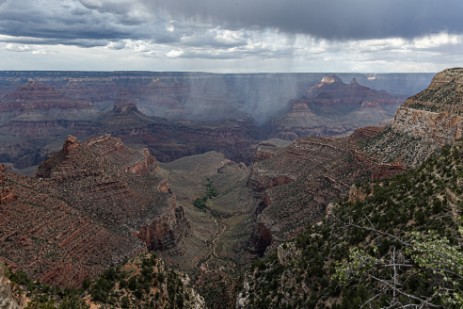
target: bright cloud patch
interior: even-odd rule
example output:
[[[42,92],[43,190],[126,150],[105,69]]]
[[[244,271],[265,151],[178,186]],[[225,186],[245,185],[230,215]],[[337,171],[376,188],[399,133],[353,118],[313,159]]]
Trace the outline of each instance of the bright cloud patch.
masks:
[[[184,53],[184,51],[180,49],[176,49],[178,50],[170,50],[166,55],[167,57],[172,58],[177,58],[183,55]]]

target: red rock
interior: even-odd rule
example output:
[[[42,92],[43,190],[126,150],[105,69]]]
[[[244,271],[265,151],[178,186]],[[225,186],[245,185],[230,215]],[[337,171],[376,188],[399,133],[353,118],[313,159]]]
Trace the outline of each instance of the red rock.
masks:
[[[85,278],[94,277],[108,267],[138,253],[144,251],[146,247],[160,249],[174,247],[188,227],[182,208],[176,204],[175,196],[167,187],[166,180],[157,175],[157,161],[146,149],[134,150],[127,147],[118,139],[107,135],[94,138],[81,143],[72,135],[67,138],[61,151],[54,154],[38,168],[38,178],[19,176],[7,171],[4,166],[0,166],[1,184],[3,189],[0,193],[0,257],[8,263],[26,271],[32,277],[46,283],[63,286],[78,287]]]

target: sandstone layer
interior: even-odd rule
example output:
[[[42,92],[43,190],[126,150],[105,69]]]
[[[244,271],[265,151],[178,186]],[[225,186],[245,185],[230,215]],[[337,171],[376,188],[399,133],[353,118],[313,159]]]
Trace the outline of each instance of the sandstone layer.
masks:
[[[257,211],[256,229],[253,238],[257,252],[262,253],[268,245],[291,239],[300,232],[309,224],[317,222],[323,218],[327,207],[330,203],[347,196],[352,184],[357,181],[389,177],[404,170],[402,165],[381,163],[363,150],[362,145],[366,140],[374,138],[383,132],[382,128],[365,128],[357,130],[351,137],[339,138],[316,138],[312,137],[300,139],[286,147],[281,148],[275,146],[272,152],[265,151],[268,155],[264,156],[261,149],[260,160],[254,162],[249,182],[254,191],[255,196],[262,199]],[[263,146],[269,148],[268,143]]]
[[[421,163],[442,146],[451,144],[462,138],[463,120],[462,104],[463,100],[463,68],[458,68],[444,70],[436,75],[428,88],[408,99],[398,110],[395,116],[390,129],[368,145],[370,153],[382,157],[384,161],[394,161],[411,166],[415,166]]]
[[[64,286],[78,287],[85,278],[93,277],[108,267],[149,248],[160,249],[175,246],[188,227],[181,206],[177,205],[176,200],[165,179],[157,174],[158,168],[156,159],[145,149],[134,150],[127,147],[119,139],[106,135],[80,143],[75,137],[69,136],[61,150],[53,155],[39,167],[36,178],[15,175],[2,166],[2,185],[0,209],[0,259],[10,267],[22,269],[32,277],[46,283]]]

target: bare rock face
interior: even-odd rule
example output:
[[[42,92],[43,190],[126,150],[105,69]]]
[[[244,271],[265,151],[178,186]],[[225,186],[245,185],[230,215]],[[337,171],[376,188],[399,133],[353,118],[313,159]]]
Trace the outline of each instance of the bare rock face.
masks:
[[[171,206],[158,216],[148,225],[141,227],[137,237],[142,240],[147,244],[149,249],[155,250],[159,250],[171,248],[175,246],[183,235],[184,230],[190,227],[189,223],[186,218],[183,208],[178,206],[176,203],[175,196],[173,196],[170,202]]]
[[[383,129],[375,128],[367,128],[356,131],[351,137],[339,138],[317,138],[313,137],[300,139],[286,147],[273,151],[272,155],[254,162],[248,184],[253,188],[254,194],[262,200],[258,208],[256,224],[253,239],[256,251],[261,254],[268,245],[291,239],[300,232],[309,224],[316,223],[324,217],[326,209],[330,202],[348,196],[352,183],[362,179],[379,179],[391,176],[403,171],[403,166],[396,164],[388,164],[382,163],[364,151],[362,145],[366,140],[375,138],[382,133]]]
[[[398,132],[406,134],[415,138],[426,139],[431,140],[440,146],[453,143],[456,140],[462,138],[463,122],[463,116],[446,112],[435,112],[424,110],[419,110],[404,106],[398,110],[391,128]]]
[[[61,151],[54,154],[38,168],[37,178],[24,177],[12,173],[3,168],[1,174],[2,201],[0,207],[0,259],[11,267],[23,269],[32,277],[46,283],[63,286],[78,287],[85,278],[96,276],[108,267],[138,253],[145,251],[147,247],[161,249],[174,246],[182,236],[188,226],[183,213],[183,208],[176,203],[175,196],[169,189],[166,180],[157,174],[157,160],[145,149],[134,150],[125,146],[119,139],[106,135],[81,142],[71,135],[67,138]]]
[[[412,166],[420,164],[438,149],[447,144],[451,144],[462,138],[463,124],[463,67],[445,70],[436,74],[428,88],[407,100],[398,110],[390,129],[386,132],[370,146],[371,152],[383,157],[385,161],[398,161],[405,165]]]
[[[392,130],[409,135],[415,138],[431,140],[441,146],[452,143],[456,140],[462,138],[463,122],[463,68],[455,68],[446,70],[437,74],[433,79],[430,86],[426,89],[418,94],[408,99],[404,104],[397,112],[392,126]]]
[[[44,83],[35,81],[30,81],[8,94],[0,100],[0,134],[10,134],[23,137],[30,136],[46,138],[49,135],[63,134],[66,129],[66,122],[74,123],[80,120],[93,118],[96,112],[90,102],[67,97],[65,94]]]

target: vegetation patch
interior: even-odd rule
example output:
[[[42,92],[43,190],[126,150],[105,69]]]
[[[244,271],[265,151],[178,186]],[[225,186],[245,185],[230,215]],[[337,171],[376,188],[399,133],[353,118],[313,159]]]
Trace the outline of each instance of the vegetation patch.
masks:
[[[255,264],[246,280],[250,286],[242,292],[251,307],[282,308],[288,307],[373,308],[404,308],[463,307],[463,301],[463,216],[463,147],[461,142],[446,148],[417,168],[387,180],[367,185],[361,189],[368,193],[366,201],[344,202],[335,207],[331,215],[320,224],[310,226],[289,246],[282,245],[276,253]],[[296,253],[283,258],[289,247]]]
[[[197,208],[201,210],[203,210],[207,208],[206,204],[208,199],[211,199],[217,197],[218,195],[216,188],[213,185],[212,181],[208,178],[207,180],[206,187],[206,192],[204,196],[200,198],[195,199],[193,203],[193,205]]]

